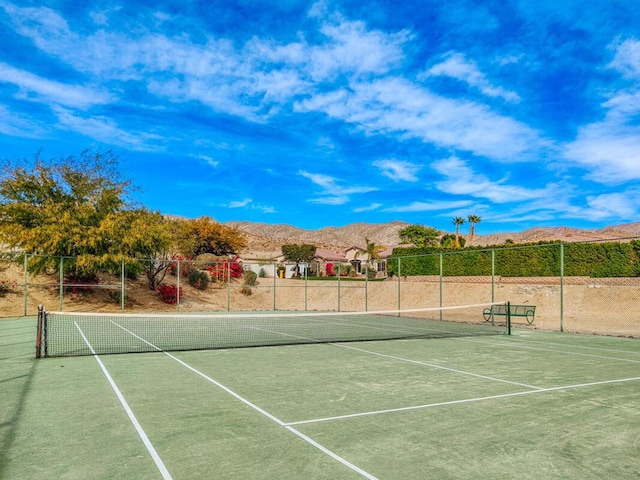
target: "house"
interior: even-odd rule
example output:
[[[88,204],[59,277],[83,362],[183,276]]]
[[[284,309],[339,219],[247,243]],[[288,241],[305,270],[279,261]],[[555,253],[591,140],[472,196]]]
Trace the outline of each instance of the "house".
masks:
[[[392,256],[394,249],[398,247],[398,245],[394,245],[390,246],[385,246],[384,249],[378,252],[378,259],[374,259],[369,263],[369,256],[365,251],[365,246],[353,246],[347,249],[345,252],[348,262],[352,264],[358,274],[363,274],[366,270],[367,264],[376,271],[378,275],[382,275],[386,274],[387,268],[387,259]]]
[[[340,272],[345,270],[342,265],[347,264],[348,260],[344,253],[344,252],[321,248],[318,248],[311,264],[311,268],[310,275],[317,276],[337,274]]]
[[[379,252],[379,258],[369,262],[368,254],[364,252],[365,247],[354,245],[343,251],[338,251],[319,248],[316,251],[316,255],[312,263],[311,270],[312,274],[325,273],[327,264],[333,264],[333,273],[336,274],[339,265],[342,272],[350,271],[358,275],[364,274],[367,270],[367,266],[375,271],[377,275],[386,276],[386,269],[387,259],[392,255],[393,251],[397,246],[388,246]]]
[[[269,277],[278,275],[277,264],[284,267],[284,278],[290,278],[297,277],[335,275],[339,274],[344,275],[364,275],[367,270],[367,265],[376,272],[376,276],[386,276],[388,258],[392,256],[393,250],[397,245],[385,247],[379,254],[379,258],[369,263],[368,255],[364,252],[364,246],[353,246],[343,250],[339,250],[323,248],[317,248],[313,260],[309,263],[302,262],[297,264],[285,261],[283,254],[268,260],[263,259],[257,260],[246,258],[241,260],[245,269],[252,270],[258,273],[262,270],[264,274]]]

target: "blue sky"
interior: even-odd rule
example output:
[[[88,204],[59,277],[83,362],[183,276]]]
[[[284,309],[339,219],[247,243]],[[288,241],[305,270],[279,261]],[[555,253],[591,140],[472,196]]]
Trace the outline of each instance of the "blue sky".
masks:
[[[401,220],[453,231],[452,217],[481,216],[478,234],[513,231],[542,226],[596,227],[640,221],[640,9],[630,0],[370,1],[309,1],[287,0],[86,2],[56,0],[13,2],[0,0],[0,158],[29,158],[41,149],[43,158],[76,155],[89,146],[118,152],[122,171],[139,189],[133,197],[148,208],[186,217],[208,215],[220,221],[251,221],[310,228]]]

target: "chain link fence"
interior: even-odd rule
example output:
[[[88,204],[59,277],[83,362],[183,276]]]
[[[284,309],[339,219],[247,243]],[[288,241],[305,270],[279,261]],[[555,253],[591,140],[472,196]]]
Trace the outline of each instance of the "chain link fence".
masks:
[[[559,243],[480,250],[467,249],[459,251],[387,258],[387,277],[369,275],[367,269],[355,276],[346,266],[336,265],[332,277],[312,277],[313,268],[297,268],[301,276],[283,279],[282,271],[296,266],[264,262],[243,265],[230,261],[139,260],[90,277],[80,277],[69,274],[75,259],[66,257],[47,257],[10,252],[0,255],[0,317],[35,315],[40,304],[49,310],[74,311],[188,312],[243,311],[379,311],[467,305],[506,301],[519,305],[535,306],[535,320],[530,327],[524,319],[513,318],[515,325],[546,330],[640,337],[640,264],[638,239],[628,239],[618,244]],[[478,308],[477,317],[468,321],[482,320],[482,309]]]

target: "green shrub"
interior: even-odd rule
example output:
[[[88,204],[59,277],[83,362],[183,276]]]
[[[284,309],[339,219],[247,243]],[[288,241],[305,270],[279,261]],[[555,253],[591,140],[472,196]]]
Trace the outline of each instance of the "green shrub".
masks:
[[[492,264],[495,275],[509,277],[537,277],[560,276],[562,270],[565,276],[612,277],[631,277],[640,275],[640,242],[633,241],[629,243],[606,242],[602,243],[571,243],[549,242],[512,246],[472,247],[461,250],[454,250],[410,248],[399,248],[394,250],[394,257],[387,260],[387,272],[390,276],[399,274],[403,276],[422,275],[463,276],[486,276],[492,274]],[[563,271],[560,264],[562,256],[564,260]]]
[[[265,278],[267,277],[267,273],[264,268],[260,268],[258,275],[261,278]]]
[[[191,286],[197,289],[201,290],[205,290],[209,283],[209,275],[207,272],[203,271],[193,268],[188,271],[187,277],[188,275],[188,281]]]
[[[252,286],[256,285],[258,275],[253,271],[252,270],[248,270],[244,272],[244,281],[245,285]]]
[[[119,305],[122,303],[122,292],[119,290],[110,290],[108,294],[109,299],[113,301],[115,303]]]

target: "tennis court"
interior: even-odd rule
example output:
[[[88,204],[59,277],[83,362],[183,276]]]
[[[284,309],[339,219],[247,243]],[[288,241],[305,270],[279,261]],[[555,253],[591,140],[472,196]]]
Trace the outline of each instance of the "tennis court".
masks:
[[[67,479],[114,478],[391,479],[551,478],[566,479],[640,478],[640,341],[636,339],[546,332],[516,326],[510,335],[467,334],[437,338],[415,338],[285,345],[254,348],[224,348],[212,350],[109,354],[35,359],[36,318],[0,320],[0,404],[5,405],[0,422],[0,479],[63,478]],[[89,344],[98,342],[97,334],[77,321]],[[156,342],[137,333],[136,344]]]

